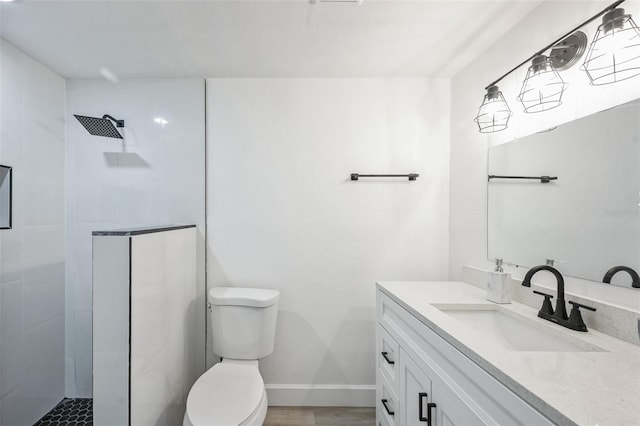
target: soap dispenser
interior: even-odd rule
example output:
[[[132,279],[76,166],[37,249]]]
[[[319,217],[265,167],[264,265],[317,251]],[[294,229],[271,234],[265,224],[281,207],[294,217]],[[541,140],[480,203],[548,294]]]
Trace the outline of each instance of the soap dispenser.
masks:
[[[503,265],[503,259],[495,259],[496,264],[494,271],[489,272],[487,288],[487,300],[495,303],[504,304],[511,303],[511,274],[504,272],[502,265]]]

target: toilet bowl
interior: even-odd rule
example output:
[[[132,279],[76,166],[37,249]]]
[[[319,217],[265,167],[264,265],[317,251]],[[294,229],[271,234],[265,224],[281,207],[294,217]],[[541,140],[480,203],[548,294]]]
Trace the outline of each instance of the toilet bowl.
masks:
[[[258,359],[273,353],[279,292],[275,290],[226,287],[215,287],[209,293],[211,331],[214,353],[224,359],[199,377],[189,392],[183,424],[185,426],[257,426],[262,425],[266,415],[268,404],[264,383],[258,368]]]
[[[266,416],[268,403],[264,384],[258,369],[258,361],[223,360],[204,373],[196,382],[189,393],[183,426],[234,426],[238,425],[247,426],[261,426]]]

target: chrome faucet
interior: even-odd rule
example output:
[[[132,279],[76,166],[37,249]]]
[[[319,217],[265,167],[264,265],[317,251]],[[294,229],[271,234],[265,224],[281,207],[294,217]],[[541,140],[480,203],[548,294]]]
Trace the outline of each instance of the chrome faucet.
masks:
[[[640,277],[636,271],[629,267],[623,266],[616,266],[609,269],[606,273],[603,278],[603,283],[610,283],[613,276],[617,273],[621,271],[627,272],[631,276],[632,282],[632,288],[640,288]]]
[[[559,271],[555,268],[549,265],[540,265],[530,269],[525,276],[521,284],[526,287],[531,287],[531,278],[538,272],[544,270],[553,273],[557,281],[557,298],[555,310],[552,308],[551,301],[552,295],[534,290],[534,293],[544,296],[543,304],[538,313],[538,317],[545,319],[571,329],[579,331],[587,331],[587,328],[582,318],[580,311],[580,307],[594,311],[597,309],[572,301],[568,302],[573,306],[570,317],[567,315],[565,303],[564,279]]]

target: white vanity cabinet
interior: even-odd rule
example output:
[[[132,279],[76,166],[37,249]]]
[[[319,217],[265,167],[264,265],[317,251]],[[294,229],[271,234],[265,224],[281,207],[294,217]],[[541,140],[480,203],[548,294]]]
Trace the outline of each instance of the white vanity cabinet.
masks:
[[[549,425],[553,423],[487,373],[382,291],[378,289],[377,296],[376,362],[377,366],[376,392],[377,402],[377,424],[383,426],[399,426],[422,425],[440,426],[455,425],[461,426],[478,425]]]
[[[479,417],[457,396],[456,391],[440,380],[430,367],[423,363],[419,366],[402,348],[398,348],[396,357],[397,361],[387,361],[388,355],[382,355],[383,350],[379,352],[378,405],[378,416],[380,425],[392,425],[415,426],[429,424],[434,425],[475,425],[484,424],[483,420]],[[397,390],[381,372],[392,369],[397,365]],[[389,335],[382,326],[378,325],[378,335]],[[433,416],[430,423],[429,416]]]

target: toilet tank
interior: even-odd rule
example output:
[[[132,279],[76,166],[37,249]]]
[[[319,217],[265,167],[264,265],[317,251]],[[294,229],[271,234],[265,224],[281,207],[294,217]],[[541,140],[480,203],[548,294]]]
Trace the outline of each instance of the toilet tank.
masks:
[[[270,289],[243,288],[233,287],[214,287],[209,292],[210,314],[213,352],[223,358],[243,360],[254,360],[267,356],[273,352],[276,326],[279,295],[279,291]]]

